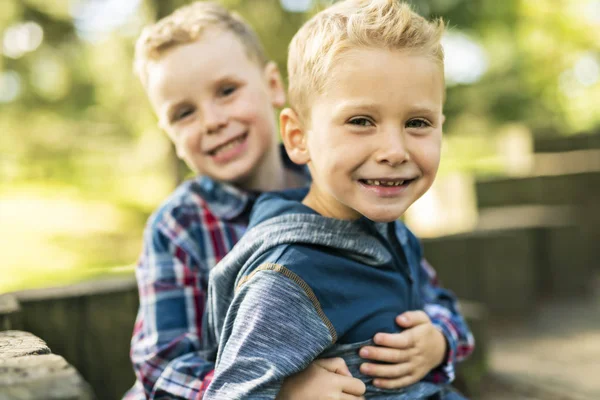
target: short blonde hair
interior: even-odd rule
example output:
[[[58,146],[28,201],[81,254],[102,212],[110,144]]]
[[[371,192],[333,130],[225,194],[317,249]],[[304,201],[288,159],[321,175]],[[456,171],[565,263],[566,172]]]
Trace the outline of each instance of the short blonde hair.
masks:
[[[249,58],[258,63],[261,67],[266,65],[269,61],[257,35],[247,22],[242,19],[237,13],[228,10],[219,4],[208,1],[198,1],[176,10],[171,14],[144,29],[136,43],[134,61],[134,70],[145,87],[147,83],[147,66],[150,61],[157,60],[167,51],[177,46],[194,42],[200,39],[207,28],[219,28],[227,32],[231,32],[241,43],[245,49]]]
[[[288,57],[289,98],[291,106],[303,117],[307,117],[310,96],[314,94],[322,94],[330,71],[335,60],[342,53],[352,48],[380,48],[392,50],[414,50],[430,56],[443,66],[443,54],[441,39],[445,28],[442,19],[430,22],[413,11],[407,4],[394,0],[346,0],[337,3],[315,15],[301,27],[290,43]]]

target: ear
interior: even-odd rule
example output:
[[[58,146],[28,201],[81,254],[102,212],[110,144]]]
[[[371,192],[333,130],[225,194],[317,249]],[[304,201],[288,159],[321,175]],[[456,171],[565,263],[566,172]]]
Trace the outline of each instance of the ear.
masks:
[[[283,143],[288,155],[293,162],[300,165],[307,164],[310,160],[310,155],[307,147],[306,132],[296,112],[290,108],[286,108],[280,112],[280,131]]]
[[[271,97],[271,101],[274,107],[279,108],[284,107],[286,99],[282,78],[276,63],[271,61],[270,60],[265,67],[264,71],[265,77],[270,93]]]

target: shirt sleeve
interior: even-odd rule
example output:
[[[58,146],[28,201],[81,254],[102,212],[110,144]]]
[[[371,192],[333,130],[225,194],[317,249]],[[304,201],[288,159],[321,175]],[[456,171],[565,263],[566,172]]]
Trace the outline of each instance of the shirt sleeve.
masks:
[[[131,345],[131,358],[136,377],[147,399],[163,399],[167,398],[200,399],[211,381],[214,364],[203,359],[200,355],[202,316],[205,308],[206,280],[208,272],[204,270],[185,249],[175,243],[157,226],[147,228],[144,240],[144,249],[136,271],[140,302]]]
[[[219,348],[219,354],[213,379],[205,395],[205,400],[256,399],[275,399],[285,378],[303,370],[321,353],[336,340],[335,330],[323,313],[313,292],[297,275],[281,266],[274,266],[270,263],[265,270],[257,269],[237,292],[227,317]]]
[[[442,332],[447,342],[447,350],[445,360],[428,374],[425,379],[437,383],[451,383],[455,377],[455,365],[469,356],[474,351],[474,338],[459,309],[456,297],[452,292],[441,287],[434,268],[422,257],[419,270],[422,296],[425,304],[424,310],[430,318],[434,326]]]

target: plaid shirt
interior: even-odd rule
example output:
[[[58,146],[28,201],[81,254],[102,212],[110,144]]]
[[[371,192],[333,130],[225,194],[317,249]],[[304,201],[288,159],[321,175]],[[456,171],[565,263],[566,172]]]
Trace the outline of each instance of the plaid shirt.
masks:
[[[131,357],[137,381],[123,399],[201,399],[212,378],[214,364],[199,357],[198,352],[201,345],[202,320],[204,315],[209,270],[226,255],[245,232],[251,207],[257,195],[217,182],[207,177],[198,177],[182,184],[164,204],[151,217],[145,230],[143,251],[136,271],[140,300],[140,305],[131,342]],[[448,344],[447,360],[431,372],[427,379],[436,382],[451,382],[454,378],[454,365],[469,355],[474,348],[474,339],[458,310],[454,296],[437,285],[435,271],[424,261],[422,265],[430,278],[431,286],[423,295],[427,304],[425,308],[434,325],[444,333]],[[293,166],[286,160],[289,169]]]

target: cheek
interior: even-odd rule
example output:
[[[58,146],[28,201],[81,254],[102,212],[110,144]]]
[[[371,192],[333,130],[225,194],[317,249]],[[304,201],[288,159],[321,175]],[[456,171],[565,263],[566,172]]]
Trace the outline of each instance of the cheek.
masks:
[[[348,182],[353,179],[355,173],[364,164],[367,157],[363,157],[361,153],[361,148],[346,141],[331,141],[327,144],[323,144],[320,151],[321,161],[321,166],[331,184],[339,188],[343,187],[347,189]]]
[[[430,174],[436,174],[440,161],[441,149],[441,141],[436,137],[431,138],[423,138],[423,140],[419,140],[415,143],[414,150],[412,153],[414,160],[419,166],[423,173]]]
[[[326,128],[319,128],[309,131],[306,138],[307,142],[307,146],[310,156],[311,161],[319,167],[319,169],[324,171],[329,169],[331,164],[335,157],[334,157],[337,147],[331,131]]]
[[[199,128],[195,128],[191,125],[184,128],[177,132],[173,140],[177,151],[180,156],[185,154],[194,155],[201,151],[201,144],[202,136],[200,133]]]
[[[270,115],[271,109],[267,105],[269,101],[265,94],[259,91],[247,91],[231,105],[231,114],[236,116],[246,122],[259,123],[263,124],[267,122],[267,117],[274,118]],[[256,105],[262,105],[259,107]]]

